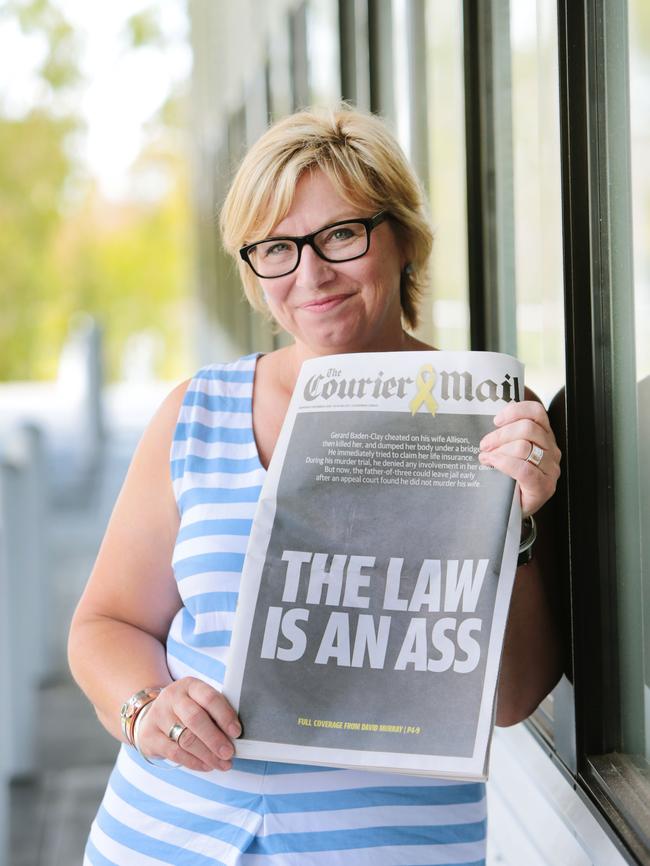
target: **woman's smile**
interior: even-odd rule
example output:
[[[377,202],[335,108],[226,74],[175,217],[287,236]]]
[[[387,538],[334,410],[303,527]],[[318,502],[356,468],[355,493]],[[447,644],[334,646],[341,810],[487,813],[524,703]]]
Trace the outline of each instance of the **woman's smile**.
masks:
[[[309,312],[318,313],[326,312],[337,307],[353,295],[353,293],[342,293],[316,298],[301,305],[301,309]]]

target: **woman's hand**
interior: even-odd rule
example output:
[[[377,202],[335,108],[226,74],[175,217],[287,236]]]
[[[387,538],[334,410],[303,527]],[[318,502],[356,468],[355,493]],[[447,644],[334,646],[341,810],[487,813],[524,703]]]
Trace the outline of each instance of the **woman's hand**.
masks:
[[[560,473],[561,452],[558,447],[546,412],[541,403],[533,400],[511,403],[493,418],[497,429],[483,437],[480,443],[479,461],[484,465],[493,466],[517,481],[520,487],[523,516],[534,514],[554,493]],[[543,454],[538,465],[528,459],[535,445],[542,449]]]
[[[185,677],[166,686],[158,697],[154,700],[141,721],[138,733],[138,746],[145,756],[151,758],[163,758],[193,770],[206,771],[231,769],[234,750],[232,740],[240,735],[241,729],[236,713],[222,694],[197,678]],[[175,724],[185,728],[175,741],[168,736]]]

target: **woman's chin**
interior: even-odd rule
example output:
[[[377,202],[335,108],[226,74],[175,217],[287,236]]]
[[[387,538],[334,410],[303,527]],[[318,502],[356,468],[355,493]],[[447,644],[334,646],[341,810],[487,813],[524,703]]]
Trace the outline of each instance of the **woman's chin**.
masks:
[[[313,353],[320,355],[356,353],[363,351],[389,351],[391,347],[389,341],[380,339],[372,330],[360,328],[337,328],[335,329],[314,329],[295,337],[297,343],[301,344]]]

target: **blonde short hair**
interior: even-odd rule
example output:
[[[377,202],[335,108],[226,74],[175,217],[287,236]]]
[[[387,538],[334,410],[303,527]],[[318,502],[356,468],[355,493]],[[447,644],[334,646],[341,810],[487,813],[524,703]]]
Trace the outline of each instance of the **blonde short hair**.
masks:
[[[418,324],[418,303],[428,282],[428,264],[433,238],[425,210],[422,190],[415,174],[394,137],[380,118],[342,105],[330,110],[309,109],[297,112],[282,119],[269,128],[250,149],[239,166],[222,208],[220,222],[224,246],[236,260],[247,298],[254,308],[268,314],[258,280],[239,255],[239,249],[246,244],[266,238],[290,209],[298,181],[305,170],[317,168],[325,173],[345,200],[355,207],[374,213],[384,210],[389,212],[398,243],[408,264],[401,277],[400,296],[403,318],[407,325],[413,328]]]

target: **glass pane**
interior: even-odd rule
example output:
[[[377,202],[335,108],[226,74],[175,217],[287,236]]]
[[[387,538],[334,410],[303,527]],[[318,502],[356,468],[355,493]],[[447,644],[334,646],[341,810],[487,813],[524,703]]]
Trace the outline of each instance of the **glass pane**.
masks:
[[[526,381],[547,406],[565,382],[564,357],[563,271],[561,220],[561,186],[557,28],[555,0],[518,0],[511,4],[512,92],[515,224],[515,257],[518,355],[526,365]]]
[[[309,0],[306,10],[307,14],[307,47],[311,104],[328,106],[337,103],[341,96],[340,65],[338,23],[338,5],[336,0]]]
[[[269,79],[270,101],[270,115],[272,120],[277,120],[291,112],[292,102],[290,46],[290,36],[288,20],[285,16],[271,16],[268,45],[269,51]]]
[[[565,379],[564,352],[563,272],[558,68],[556,0],[519,0],[510,4],[511,75],[512,89],[515,268],[517,334],[518,355],[526,365],[526,381],[548,408],[557,394],[562,412]],[[548,695],[535,715],[535,722],[549,739],[553,739],[556,714],[553,695]]]
[[[467,257],[467,216],[466,212],[464,86],[463,61],[462,1],[433,0],[427,4],[427,85],[429,97],[430,187],[431,212],[435,235],[431,274],[433,303],[431,310],[423,310],[423,315],[432,317],[434,344],[447,350],[466,349],[470,346]]]
[[[648,159],[650,133],[650,8],[645,0],[630,0],[628,11],[630,66],[630,106],[633,233],[633,288],[622,297],[616,281],[613,309],[619,345],[615,349],[614,411],[616,443],[616,478],[617,571],[619,582],[621,689],[621,749],[627,753],[650,761],[650,165]]]

